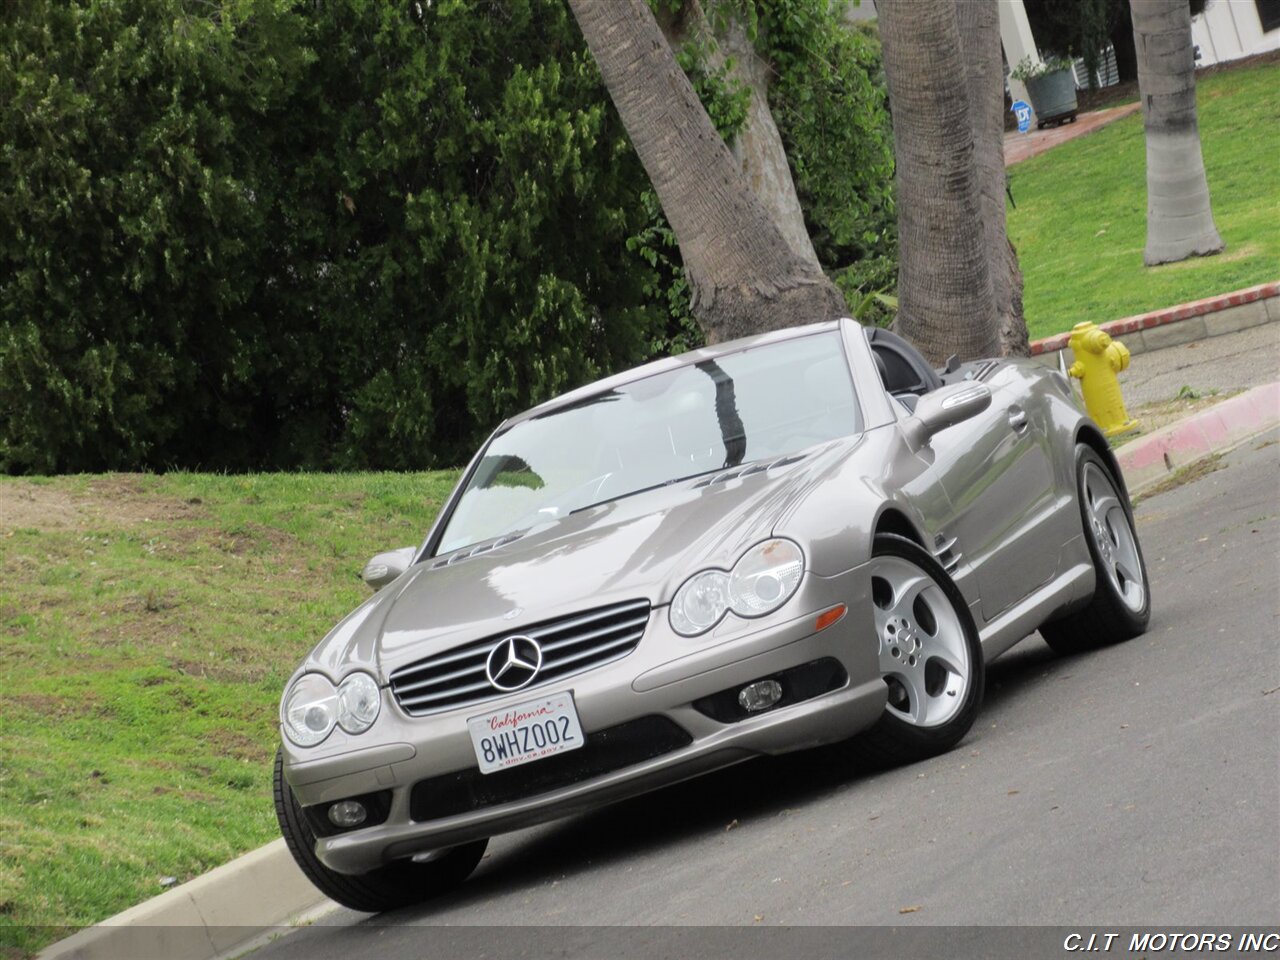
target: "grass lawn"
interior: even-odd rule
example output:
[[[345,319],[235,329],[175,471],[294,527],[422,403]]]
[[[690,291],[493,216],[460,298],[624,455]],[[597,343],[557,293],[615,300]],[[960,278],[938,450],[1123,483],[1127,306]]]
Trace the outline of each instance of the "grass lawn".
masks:
[[[336,620],[368,595],[358,571],[375,551],[419,542],[456,476],[455,472],[411,474],[218,476],[189,474],[0,479],[0,795],[0,957],[24,956],[70,931],[56,927],[88,925],[162,891],[164,878],[188,879],[278,836],[270,798],[270,762],[277,738],[276,711],[283,684],[304,654]]]
[[[1261,283],[1280,280],[1280,95],[1280,65],[1273,61],[1205,76],[1197,83],[1200,130],[1215,219],[1227,247],[1222,254],[1146,269],[1141,261],[1146,237],[1145,150],[1140,112],[1008,168],[1016,207],[1008,210],[1008,228],[1023,269],[1025,313],[1032,339],[1067,331],[1078,321],[1104,322]]]

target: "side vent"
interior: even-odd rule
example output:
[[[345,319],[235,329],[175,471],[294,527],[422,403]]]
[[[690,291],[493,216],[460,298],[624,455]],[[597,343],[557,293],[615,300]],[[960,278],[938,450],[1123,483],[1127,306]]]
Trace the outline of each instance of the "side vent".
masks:
[[[522,538],[524,534],[523,531],[504,535],[494,540],[481,543],[471,547],[465,548],[446,557],[438,559],[431,565],[432,569],[444,567],[484,553],[513,542]]]
[[[953,575],[958,568],[962,555],[956,548],[957,542],[956,538],[948,538],[943,534],[938,534],[935,538],[933,553],[935,557],[949,575]]]
[[[695,489],[725,483],[731,480],[742,478],[792,464],[804,459],[807,454],[791,454],[772,461],[757,461],[743,467],[735,468],[716,474],[711,475],[695,484]]]

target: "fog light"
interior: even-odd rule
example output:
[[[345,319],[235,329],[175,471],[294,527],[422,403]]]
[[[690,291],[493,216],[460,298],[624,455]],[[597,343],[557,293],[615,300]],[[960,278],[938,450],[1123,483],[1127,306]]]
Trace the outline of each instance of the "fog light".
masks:
[[[363,823],[367,817],[367,811],[361,803],[353,800],[346,800],[332,804],[328,810],[328,818],[336,826],[342,828],[353,828]]]
[[[741,690],[738,695],[738,703],[749,713],[757,712],[774,706],[781,698],[782,694],[782,685],[774,680],[761,680],[748,685]]]

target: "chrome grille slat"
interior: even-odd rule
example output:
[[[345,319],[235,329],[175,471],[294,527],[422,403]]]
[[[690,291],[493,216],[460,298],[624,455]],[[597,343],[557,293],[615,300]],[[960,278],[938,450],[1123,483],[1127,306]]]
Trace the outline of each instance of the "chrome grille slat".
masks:
[[[489,646],[482,647],[474,642],[472,643],[436,657],[432,657],[418,663],[401,668],[396,671],[397,676],[402,676],[420,668],[429,663],[432,668],[449,663],[456,662],[472,656],[487,655]]]
[[[616,642],[562,658],[558,658],[554,664],[554,668],[575,663],[587,658],[604,654],[614,649],[620,649],[625,646],[632,644],[640,639],[641,633],[637,633],[622,638]]]
[[[402,705],[418,704],[431,702],[460,695],[466,693],[493,689],[485,678],[477,682],[439,692],[413,695],[402,700]]]
[[[619,624],[597,629],[581,635],[573,635],[549,642],[541,644],[544,654],[583,642],[616,633],[622,630],[633,630],[644,627],[648,620],[648,614],[639,618],[634,618]]]
[[[424,688],[467,676],[484,676],[485,658],[481,658],[475,664],[437,676],[431,676],[425,679],[407,683],[401,682],[397,684],[397,692],[402,695]]]
[[[524,690],[532,690],[542,685],[628,656],[642,638],[652,610],[645,599],[619,603],[525,626],[515,624],[506,632],[475,640],[404,666],[391,673],[390,688],[401,708],[415,717],[483,702],[509,694],[492,686],[486,676],[486,661],[491,650],[506,637],[523,636],[537,640],[544,658],[540,672]]]
[[[523,629],[512,631],[539,641],[549,634],[560,632],[610,617],[619,616],[629,613],[642,611],[647,622],[649,606],[645,600],[638,603],[632,602],[613,608],[607,608],[602,612],[598,611]]]

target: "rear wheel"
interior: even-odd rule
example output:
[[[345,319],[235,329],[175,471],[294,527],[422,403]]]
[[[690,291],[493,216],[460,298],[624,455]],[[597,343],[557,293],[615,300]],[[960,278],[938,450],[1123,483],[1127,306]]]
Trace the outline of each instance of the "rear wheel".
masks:
[[[414,904],[443,894],[457,887],[471,874],[483,856],[488,840],[480,840],[440,852],[425,862],[414,860],[397,861],[366,874],[354,876],[337,873],[324,865],[314,854],[316,837],[283,774],[283,755],[277,750],[274,771],[274,798],[278,822],[291,854],[309,880],[326,896],[351,909],[374,913]]]
[[[849,742],[860,757],[878,763],[906,763],[940,753],[953,747],[973,725],[981,702],[984,685],[984,662],[976,628],[962,595],[937,561],[913,541],[888,533],[875,538],[871,568],[872,598],[881,672],[889,691],[884,716],[871,728]]]
[[[1040,626],[1041,636],[1056,653],[1071,654],[1129,639],[1144,632],[1150,617],[1150,592],[1147,572],[1135,528],[1131,505],[1108,467],[1092,448],[1081,443],[1075,452],[1078,495],[1085,537],[1096,574],[1095,593],[1085,609]]]

